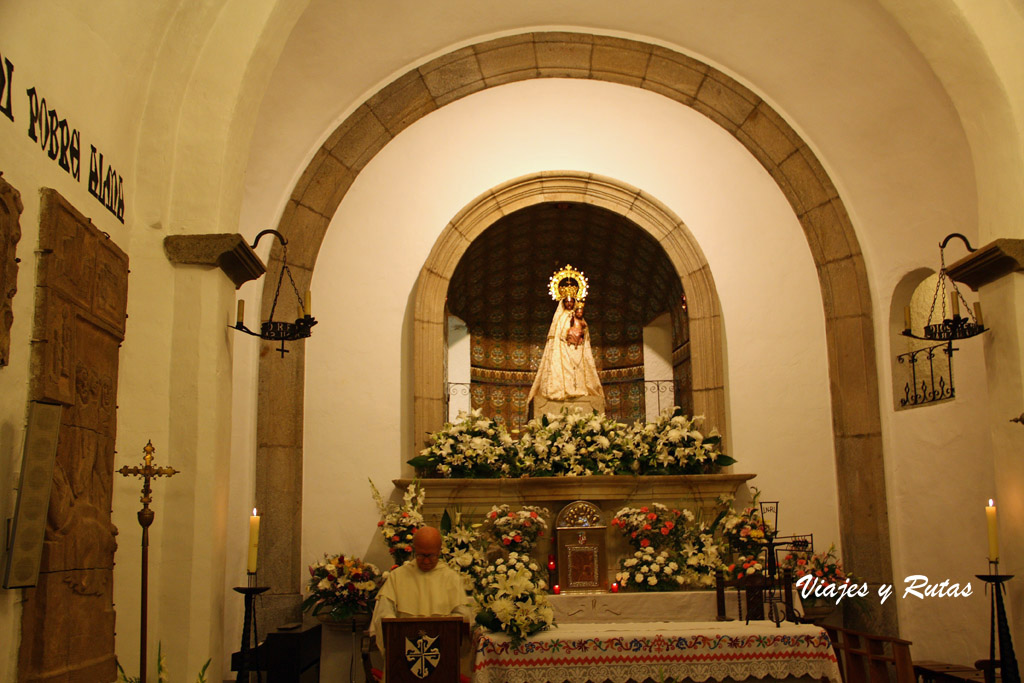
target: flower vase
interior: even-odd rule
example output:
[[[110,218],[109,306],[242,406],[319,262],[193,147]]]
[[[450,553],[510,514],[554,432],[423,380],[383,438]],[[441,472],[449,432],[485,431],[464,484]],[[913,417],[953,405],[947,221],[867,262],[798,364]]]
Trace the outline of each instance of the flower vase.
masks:
[[[372,615],[368,613],[359,613],[343,618],[335,618],[330,612],[321,612],[315,616],[325,627],[346,632],[360,632],[365,630],[369,627]]]
[[[804,621],[810,622],[819,625],[825,621],[836,609],[836,604],[830,600],[818,599],[802,600],[802,609]]]

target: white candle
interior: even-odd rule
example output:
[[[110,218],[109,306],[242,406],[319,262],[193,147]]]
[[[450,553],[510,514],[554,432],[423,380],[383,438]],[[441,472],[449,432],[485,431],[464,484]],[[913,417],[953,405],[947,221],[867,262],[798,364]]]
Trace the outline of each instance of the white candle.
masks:
[[[311,290],[306,290],[303,304],[304,312],[304,316],[311,316]]]
[[[904,315],[905,323],[904,330],[911,330],[911,310],[909,306],[904,306]]]
[[[998,546],[997,523],[996,508],[992,499],[990,499],[989,504],[986,508],[986,512],[988,532],[989,556],[989,561],[997,561],[999,554]]]
[[[236,326],[241,327],[244,323],[244,300],[239,299],[237,305]]]
[[[980,301],[974,303],[974,310],[976,322],[979,327],[984,327],[982,313],[981,305]]]
[[[959,300],[956,291],[950,293],[951,309],[951,314],[954,319],[960,316]]]
[[[252,516],[250,517],[247,571],[250,573],[255,573],[257,569],[258,543],[260,520],[260,516],[257,515],[257,511],[254,507]]]

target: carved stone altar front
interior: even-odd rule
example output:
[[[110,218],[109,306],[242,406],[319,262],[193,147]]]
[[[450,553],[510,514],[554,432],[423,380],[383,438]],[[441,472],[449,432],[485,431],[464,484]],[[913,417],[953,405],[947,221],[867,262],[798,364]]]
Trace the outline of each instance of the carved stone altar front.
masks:
[[[35,588],[27,589],[22,618],[23,637],[19,657],[19,681],[113,681],[116,676],[114,650],[114,612],[112,598],[112,572],[117,530],[110,522],[116,418],[118,350],[124,336],[128,265],[127,255],[53,190],[43,190],[30,393],[32,399],[64,404],[39,581]]]
[[[738,488],[757,475],[751,474],[709,474],[705,475],[671,475],[649,476],[601,475],[588,476],[482,479],[419,479],[426,492],[424,507],[425,516],[436,521],[446,508],[461,506],[466,511],[476,507],[488,509],[495,504],[547,504],[580,500],[640,503],[653,502],[673,503],[712,514],[721,495],[735,496]],[[412,483],[412,479],[397,479],[392,483],[403,492]]]
[[[597,475],[590,476],[482,479],[418,479],[425,492],[423,511],[426,523],[437,525],[446,509],[460,510],[464,519],[482,518],[494,505],[538,505],[547,507],[554,517],[568,503],[585,500],[592,508],[591,525],[600,527],[597,534],[590,532],[582,541],[576,536],[577,546],[601,544],[602,555],[596,567],[599,587],[586,589],[596,591],[607,590],[616,558],[632,551],[620,534],[609,534],[606,526],[617,510],[626,505],[633,506],[658,502],[690,510],[706,519],[714,518],[721,496],[736,497],[738,490],[756,474],[710,474],[706,475],[659,475],[653,476]],[[532,552],[536,559],[558,554],[559,575],[570,566],[568,556],[562,556],[549,537],[541,537]],[[392,482],[403,493],[412,483],[412,479],[397,479]],[[554,528],[559,524],[553,516]],[[562,533],[556,529],[556,538]]]

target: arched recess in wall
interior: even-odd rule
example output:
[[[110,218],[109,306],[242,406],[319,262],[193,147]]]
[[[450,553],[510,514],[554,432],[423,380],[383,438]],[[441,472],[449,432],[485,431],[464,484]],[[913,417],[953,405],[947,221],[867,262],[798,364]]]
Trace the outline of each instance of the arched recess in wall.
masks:
[[[953,356],[946,352],[946,344],[924,341],[902,335],[904,330],[911,329],[919,336],[923,335],[925,326],[934,313],[931,308],[938,276],[932,269],[920,268],[905,275],[894,289],[891,301],[889,320],[889,341],[894,411],[905,410],[951,400],[956,396],[953,384]],[[938,319],[942,319],[941,310]]]
[[[327,225],[357,175],[385,144],[416,120],[457,99],[494,86],[535,78],[585,78],[609,81],[650,90],[699,111],[735,136],[771,175],[791,205],[803,229],[818,272],[825,315],[842,545],[847,563],[860,575],[874,582],[893,581],[883,462],[875,346],[868,280],[861,251],[844,203],[816,155],[779,113],[754,92],[726,74],[694,58],[662,47],[633,40],[579,33],[537,32],[509,36],[468,46],[432,60],[395,79],[353,112],[316,152],[293,191],[277,229],[289,239],[290,266],[300,289],[308,284]],[[285,360],[265,356],[260,359],[257,429],[256,503],[273,521],[275,537],[290,540],[261,548],[261,566],[273,567],[264,576],[273,592],[264,599],[270,624],[294,620],[300,595],[300,513],[294,504],[302,489],[287,496],[276,495],[281,481],[301,482],[304,355],[300,344]],[[897,633],[895,606],[890,602],[860,615],[852,626],[893,635]],[[440,426],[440,387],[421,383],[423,374],[414,385],[418,414],[429,412]],[[441,275],[421,280],[416,296],[439,301],[428,289],[447,286]],[[268,267],[268,282],[276,281],[281,265],[281,249],[275,244]],[[426,354],[441,359],[443,334],[433,334]],[[426,306],[427,317],[416,325],[440,319],[441,312]],[[269,315],[270,297],[263,298],[263,317]],[[452,239],[465,239],[455,231],[445,232]],[[409,438],[424,431],[419,422]],[[281,414],[297,417],[286,425]]]
[[[705,416],[705,425],[717,428],[727,436],[724,388],[722,329],[719,300],[708,264],[698,244],[681,220],[660,202],[634,187],[608,177],[578,172],[545,172],[514,179],[482,194],[456,215],[439,236],[419,275],[414,306],[414,422],[416,435],[436,431],[446,418],[444,363],[447,347],[445,340],[446,319],[445,304],[451,278],[460,260],[473,241],[502,217],[524,208],[550,202],[577,202],[596,205],[625,217],[653,237],[667,254],[679,277],[688,302],[692,367],[693,413]]]

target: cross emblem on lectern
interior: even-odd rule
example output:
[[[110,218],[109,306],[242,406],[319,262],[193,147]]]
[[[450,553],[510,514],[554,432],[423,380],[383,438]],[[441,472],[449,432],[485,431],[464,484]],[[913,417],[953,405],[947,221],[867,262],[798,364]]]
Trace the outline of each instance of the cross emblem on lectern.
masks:
[[[419,637],[414,644],[409,638],[405,638],[405,656],[410,665],[410,670],[416,677],[423,679],[430,675],[436,667],[440,660],[440,651],[434,644],[438,637],[430,637],[421,631]]]

